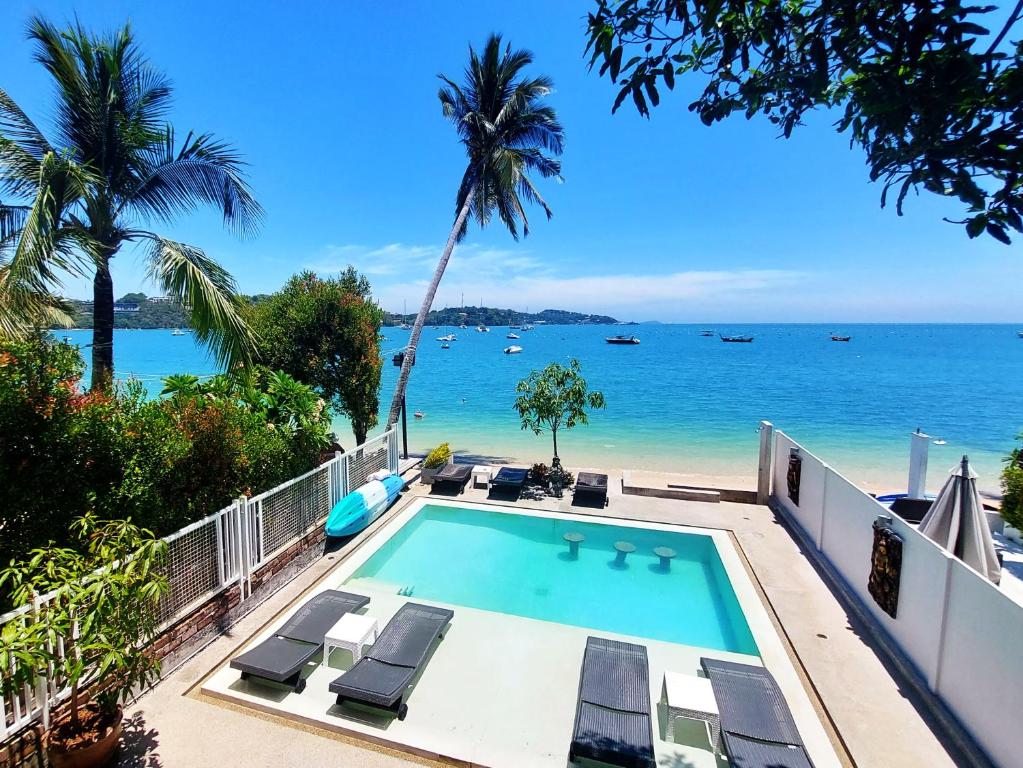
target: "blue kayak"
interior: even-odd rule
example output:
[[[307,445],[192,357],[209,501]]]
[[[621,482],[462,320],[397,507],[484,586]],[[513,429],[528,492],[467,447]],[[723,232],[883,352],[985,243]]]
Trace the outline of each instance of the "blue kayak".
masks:
[[[380,480],[373,480],[348,494],[335,505],[328,516],[325,529],[327,536],[334,537],[350,536],[364,529],[384,512],[398,497],[404,485],[404,481],[397,475],[391,474]]]

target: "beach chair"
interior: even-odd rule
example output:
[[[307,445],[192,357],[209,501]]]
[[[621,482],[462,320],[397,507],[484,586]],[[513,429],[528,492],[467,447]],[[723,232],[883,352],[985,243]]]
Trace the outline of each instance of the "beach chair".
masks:
[[[528,470],[523,468],[501,467],[490,483],[491,492],[496,491],[509,491],[517,496],[522,490],[528,477]]]
[[[587,501],[603,507],[607,504],[608,480],[608,475],[599,473],[580,472],[577,476],[575,485],[574,498],[583,501]]]
[[[404,700],[411,681],[425,661],[428,653],[436,640],[443,637],[443,631],[453,616],[452,610],[415,603],[405,603],[386,625],[373,645],[353,667],[329,684],[329,690],[337,695],[336,702],[338,707],[347,702],[383,709],[395,714],[399,720],[404,720],[407,713],[407,705]]]
[[[582,666],[574,730],[569,752],[570,762],[582,758],[625,768],[655,768],[647,653],[644,646],[590,636],[587,640]]]
[[[473,470],[473,466],[466,464],[447,464],[434,476],[433,483],[435,489],[438,486],[452,485],[456,487],[459,494],[463,493],[464,489],[470,478]]]
[[[297,694],[305,689],[306,681],[301,675],[304,668],[323,648],[325,634],[344,614],[361,609],[371,601],[368,597],[334,590],[328,590],[317,595],[308,601],[271,637],[231,660],[230,667],[241,671],[241,680],[254,679],[282,684],[292,687]]]
[[[773,676],[762,667],[701,657],[701,664],[711,683],[720,715],[721,738],[730,763],[743,768],[812,768],[812,763],[806,751],[788,706]]]

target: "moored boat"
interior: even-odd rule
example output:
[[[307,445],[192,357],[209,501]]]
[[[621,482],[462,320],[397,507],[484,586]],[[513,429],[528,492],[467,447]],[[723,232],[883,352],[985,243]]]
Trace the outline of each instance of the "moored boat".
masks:
[[[482,324],[477,326],[476,331],[480,333],[486,333],[490,332],[490,329],[484,325],[483,326]]]
[[[519,339],[520,337],[518,334],[511,332],[507,334],[506,338],[511,339]]]
[[[711,330],[702,330],[700,333],[701,336],[706,337],[713,337],[715,334],[715,332]]]
[[[750,343],[754,340],[752,336],[727,336],[719,335],[720,341],[731,343]]]
[[[503,351],[506,354],[517,354],[522,352],[523,348],[521,346],[513,345],[505,348]]]
[[[845,336],[833,335],[830,337],[833,342],[848,342],[851,340],[851,336]]]
[[[449,342],[457,340],[457,337],[452,333],[437,338],[438,341]]]
[[[640,340],[634,336],[616,335],[618,336],[608,337],[605,338],[606,343],[620,345],[632,345],[639,344]]]

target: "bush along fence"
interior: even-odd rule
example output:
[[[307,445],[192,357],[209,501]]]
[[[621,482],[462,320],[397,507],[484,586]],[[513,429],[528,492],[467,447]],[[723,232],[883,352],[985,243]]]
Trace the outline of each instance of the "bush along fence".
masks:
[[[769,481],[769,504],[791,524],[809,556],[816,560],[848,604],[931,709],[948,737],[957,743],[964,765],[986,766],[1018,764],[1017,712],[1007,703],[1017,700],[1023,683],[1023,655],[1019,650],[1019,638],[1023,637],[1023,607],[973,569],[923,535],[791,438],[765,422],[762,426],[761,479]],[[886,589],[870,591],[875,523],[901,540],[901,560],[890,569],[891,583]]]
[[[162,634],[153,647],[163,659],[203,632],[217,629],[224,619],[253,595],[254,590],[278,574],[323,538],[323,523],[331,508],[346,494],[366,482],[370,474],[382,469],[398,472],[398,442],[395,428],[344,454],[338,454],[315,469],[256,496],[238,498],[233,504],[164,538],[166,545],[162,569],[169,586],[158,608]],[[48,678],[9,696],[0,695],[0,746],[13,741],[33,725],[48,727],[50,711],[64,702],[70,692],[58,679]],[[42,595],[32,604],[0,615],[0,629],[8,622],[22,621],[45,604],[50,596]],[[58,654],[64,642],[58,637]],[[0,766],[5,763],[0,750]]]

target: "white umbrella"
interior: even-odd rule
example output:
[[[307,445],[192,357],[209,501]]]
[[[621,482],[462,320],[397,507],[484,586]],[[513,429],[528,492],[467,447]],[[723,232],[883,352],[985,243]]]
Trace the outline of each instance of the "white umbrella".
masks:
[[[965,455],[959,465],[950,470],[949,477],[936,499],[919,525],[919,531],[949,551],[996,584],[1000,581],[1000,567],[982,503],[976,485],[977,474],[969,467],[968,460]]]

